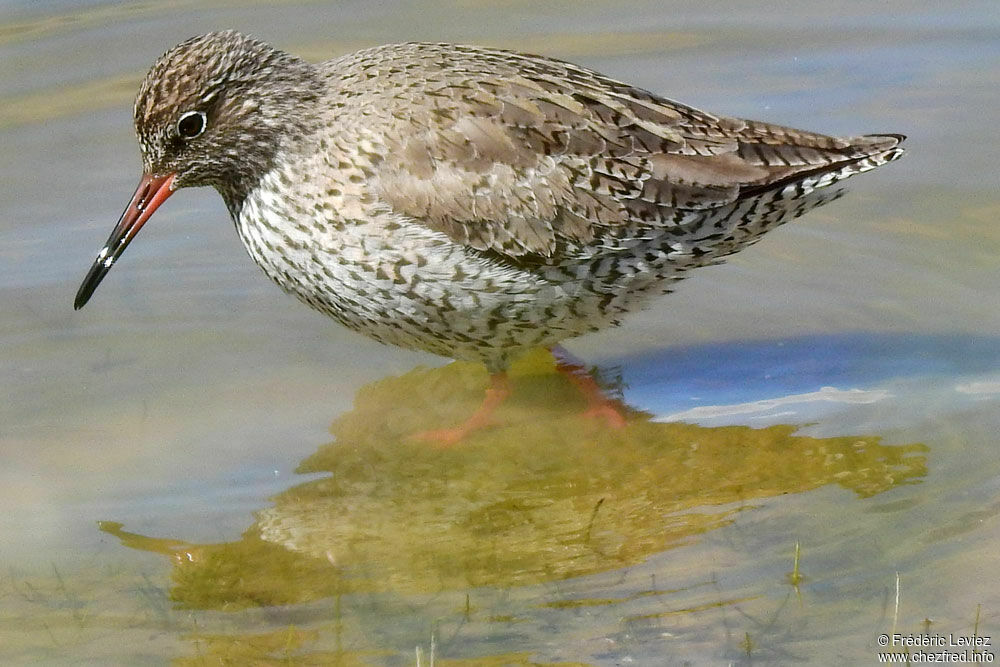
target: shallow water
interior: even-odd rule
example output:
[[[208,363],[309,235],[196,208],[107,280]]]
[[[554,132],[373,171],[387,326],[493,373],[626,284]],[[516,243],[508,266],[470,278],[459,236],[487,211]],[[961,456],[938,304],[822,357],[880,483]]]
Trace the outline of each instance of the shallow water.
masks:
[[[994,453],[1000,425],[1000,244],[995,127],[1000,100],[1000,16],[991,3],[684,3],[482,3],[14,3],[0,19],[0,343],[7,399],[0,404],[0,663],[346,664],[575,664],[871,663],[882,632],[996,636],[1000,617],[1000,459]],[[703,269],[621,327],[569,343],[626,405],[627,427],[616,431],[580,417],[584,404],[541,352],[516,367],[514,396],[492,428],[449,451],[416,446],[406,434],[455,423],[475,405],[486,382],[484,369],[385,347],[346,332],[278,292],[245,257],[216,193],[186,190],[164,206],[82,312],[71,310],[76,288],[140,175],[129,112],[137,83],[156,55],[189,35],[234,26],[317,61],[365,45],[414,39],[474,42],[535,51],[576,61],[709,110],[834,133],[898,131],[910,135],[906,159],[853,180],[848,196],[783,228],[722,266]]]

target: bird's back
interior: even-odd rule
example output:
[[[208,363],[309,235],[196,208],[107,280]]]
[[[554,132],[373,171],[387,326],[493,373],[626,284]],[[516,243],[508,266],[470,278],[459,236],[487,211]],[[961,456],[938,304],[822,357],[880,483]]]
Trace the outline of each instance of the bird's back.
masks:
[[[383,205],[468,247],[515,261],[550,263],[619,244],[620,240],[666,233],[681,236],[700,219],[717,224],[744,201],[776,200],[772,193],[787,190],[778,200],[793,212],[812,191],[900,157],[900,134],[838,138],[770,124],[715,115],[672,101],[582,67],[543,57],[469,46],[415,43],[377,47],[323,64],[335,102],[332,114],[343,118],[341,110],[355,108],[371,142],[366,168],[368,183]]]

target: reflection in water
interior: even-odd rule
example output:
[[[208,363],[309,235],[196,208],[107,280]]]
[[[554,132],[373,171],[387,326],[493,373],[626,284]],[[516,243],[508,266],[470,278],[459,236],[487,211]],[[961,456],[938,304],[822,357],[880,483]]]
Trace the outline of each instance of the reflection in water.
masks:
[[[512,368],[514,395],[497,413],[495,427],[475,433],[459,446],[441,450],[413,440],[410,434],[458,422],[476,403],[488,378],[480,365],[458,363],[377,381],[359,391],[353,409],[331,425],[337,441],[323,446],[300,465],[298,473],[331,473],[281,492],[237,542],[195,545],[125,533],[120,524],[104,523],[102,529],[119,537],[126,546],[175,556],[171,598],[182,608],[231,610],[293,604],[357,593],[421,594],[484,587],[506,589],[610,571],[630,566],[732,521],[735,514],[765,498],[837,484],[865,498],[925,475],[925,445],[887,446],[874,437],[813,438],[795,434],[795,426],[781,425],[760,429],[737,426],[711,427],[650,421],[652,416],[626,407],[627,426],[618,430],[582,416],[583,400],[546,352],[538,352]]]

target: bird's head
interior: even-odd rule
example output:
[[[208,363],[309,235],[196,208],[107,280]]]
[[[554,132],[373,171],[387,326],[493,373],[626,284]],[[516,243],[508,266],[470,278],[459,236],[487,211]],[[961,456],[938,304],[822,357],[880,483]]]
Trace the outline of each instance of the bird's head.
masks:
[[[170,49],[158,59],[142,81],[134,106],[134,122],[143,164],[143,174],[136,192],[80,287],[74,305],[78,309],[85,305],[101,280],[150,216],[175,190],[184,187],[213,185],[222,195],[234,216],[245,198],[270,167],[284,144],[298,133],[307,132],[314,121],[309,104],[318,98],[323,84],[311,64],[236,31],[222,31],[194,37]]]

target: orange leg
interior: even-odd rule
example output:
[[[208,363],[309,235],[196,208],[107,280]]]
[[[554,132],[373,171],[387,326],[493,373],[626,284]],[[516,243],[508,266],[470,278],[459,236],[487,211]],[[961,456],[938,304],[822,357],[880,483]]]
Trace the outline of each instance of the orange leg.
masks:
[[[478,409],[464,422],[456,427],[426,431],[414,435],[418,439],[432,442],[444,447],[452,446],[458,443],[473,432],[489,426],[492,422],[492,415],[511,393],[510,383],[506,373],[501,371],[490,376],[490,385],[486,390],[484,400]]]
[[[620,401],[609,397],[602,390],[589,372],[563,348],[556,346],[550,349],[557,361],[556,368],[580,391],[589,406],[583,414],[587,417],[603,419],[608,426],[615,428],[623,428],[626,424],[623,406]]]

